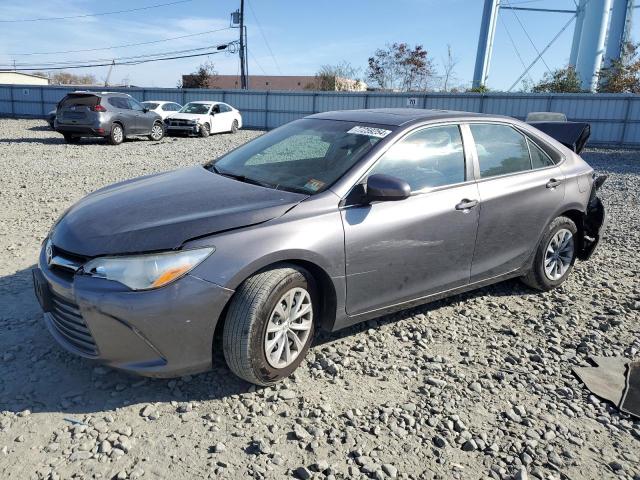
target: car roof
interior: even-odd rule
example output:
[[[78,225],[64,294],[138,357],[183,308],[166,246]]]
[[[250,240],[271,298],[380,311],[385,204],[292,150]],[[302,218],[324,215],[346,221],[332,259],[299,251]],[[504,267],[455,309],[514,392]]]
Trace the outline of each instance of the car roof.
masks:
[[[332,120],[350,121],[398,126],[417,121],[426,120],[456,119],[472,117],[486,118],[493,117],[489,115],[469,112],[428,109],[406,108],[379,108],[377,109],[366,109],[333,111],[320,113],[311,115],[305,118]]]
[[[140,103],[155,103],[161,105],[169,103],[174,103],[178,104],[178,102],[172,101],[153,100],[146,100]]]
[[[191,101],[187,103],[198,104],[199,104],[211,105],[221,103],[223,102],[213,101]]]

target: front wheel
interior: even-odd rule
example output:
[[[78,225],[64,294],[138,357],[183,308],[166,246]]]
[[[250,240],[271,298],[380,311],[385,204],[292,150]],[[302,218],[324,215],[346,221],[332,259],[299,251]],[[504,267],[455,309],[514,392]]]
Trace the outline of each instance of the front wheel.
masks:
[[[549,291],[564,283],[573,268],[576,258],[577,227],[570,218],[562,216],[557,218],[552,222],[537,248],[533,264],[531,270],[522,278],[523,282],[533,288],[543,291]]]
[[[199,132],[200,137],[205,137],[203,138],[209,137],[210,133],[210,129],[209,124],[205,123],[206,124],[201,125]]]
[[[153,126],[150,133],[149,138],[150,139],[154,141],[158,141],[162,139],[164,137],[165,133],[165,132],[164,128],[162,124],[158,122],[156,122]]]
[[[316,292],[314,280],[305,270],[284,265],[280,268],[276,268],[258,273],[246,280],[237,290],[230,304],[223,330],[223,348],[226,361],[230,369],[241,378],[258,385],[268,385],[273,384],[288,376],[300,365],[308,350],[312,340],[314,329],[314,315],[316,311]]]

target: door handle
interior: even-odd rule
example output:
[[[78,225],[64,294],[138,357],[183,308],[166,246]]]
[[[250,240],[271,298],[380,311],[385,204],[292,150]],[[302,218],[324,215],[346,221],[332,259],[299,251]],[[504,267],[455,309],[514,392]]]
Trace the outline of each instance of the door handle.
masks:
[[[454,209],[461,211],[468,211],[472,208],[476,207],[479,203],[478,200],[474,200],[464,199],[454,207],[456,208]]]
[[[556,179],[550,179],[546,184],[546,188],[551,189],[552,189],[560,185],[561,183],[561,181]]]

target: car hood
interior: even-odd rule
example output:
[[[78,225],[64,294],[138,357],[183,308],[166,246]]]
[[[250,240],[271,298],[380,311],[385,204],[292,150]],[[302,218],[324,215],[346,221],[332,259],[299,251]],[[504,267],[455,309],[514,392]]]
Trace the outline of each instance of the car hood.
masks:
[[[88,257],[168,250],[178,248],[187,240],[218,232],[261,223],[280,216],[308,196],[307,195],[276,190],[242,182],[210,172],[199,166],[139,178],[108,186],[87,196],[71,207],[53,228],[50,237],[55,246],[70,253]]]
[[[207,115],[203,114],[180,113],[176,113],[172,115],[171,116],[172,119],[191,120],[197,120],[201,119]]]

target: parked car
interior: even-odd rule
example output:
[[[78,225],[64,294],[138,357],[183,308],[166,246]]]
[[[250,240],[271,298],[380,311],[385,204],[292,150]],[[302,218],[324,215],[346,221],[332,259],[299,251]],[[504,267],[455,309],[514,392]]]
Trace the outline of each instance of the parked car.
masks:
[[[188,103],[177,113],[165,120],[165,127],[168,133],[198,134],[202,137],[207,137],[213,133],[229,132],[236,133],[242,126],[242,117],[239,111],[233,107],[223,102],[219,102],[197,101]]]
[[[55,126],[56,110],[51,110],[47,115],[46,120],[51,129],[55,129]]]
[[[145,101],[140,103],[150,111],[152,111],[160,115],[163,120],[181,110],[183,106],[175,102],[165,101]]]
[[[35,290],[45,313],[45,323],[56,340],[70,351],[123,370],[149,376],[176,376],[210,369],[215,331],[221,331],[223,352],[231,371],[250,382],[267,386],[291,374],[303,360],[317,329],[334,331],[371,318],[514,277],[539,290],[551,290],[566,281],[577,259],[588,260],[601,239],[605,210],[596,193],[604,178],[594,179],[593,169],[574,152],[530,125],[511,118],[467,113],[410,109],[383,109],[331,112],[312,115],[277,128],[207,164],[133,179],[98,190],[70,208],[55,224],[44,242],[34,275]]]
[[[164,126],[161,117],[156,113],[150,111],[128,94],[111,92],[94,92],[82,91],[68,94],[62,99],[58,105],[54,126],[56,131],[63,134],[65,139],[69,143],[76,143],[83,137],[105,137],[113,146],[122,143],[127,136],[147,136],[152,140],[160,140],[164,135]]]

